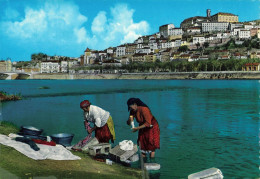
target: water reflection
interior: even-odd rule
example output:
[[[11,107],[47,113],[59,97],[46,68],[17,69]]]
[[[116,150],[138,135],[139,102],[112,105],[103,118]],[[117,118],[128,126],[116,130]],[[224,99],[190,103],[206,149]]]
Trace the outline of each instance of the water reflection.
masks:
[[[260,86],[257,80],[244,81],[238,80],[178,80],[152,81],[140,80],[85,80],[55,81],[48,80],[38,81],[7,81],[1,82],[1,88],[11,93],[20,92],[27,97],[23,100],[14,102],[2,103],[2,120],[12,121],[19,125],[30,125],[44,129],[45,134],[65,132],[75,133],[73,144],[86,136],[86,131],[84,130],[82,112],[78,105],[83,99],[88,99],[93,103],[109,111],[114,119],[117,143],[123,140],[131,140],[136,143],[138,133],[132,133],[126,122],[128,115],[126,100],[131,97],[139,97],[150,107],[160,126],[161,132],[161,149],[156,152],[156,159],[161,165],[161,170],[151,174],[151,178],[186,178],[189,174],[213,167],[219,168],[223,173],[225,178],[257,178],[259,173],[258,167],[259,155],[259,92]],[[38,90],[38,86],[50,86],[49,90]]]

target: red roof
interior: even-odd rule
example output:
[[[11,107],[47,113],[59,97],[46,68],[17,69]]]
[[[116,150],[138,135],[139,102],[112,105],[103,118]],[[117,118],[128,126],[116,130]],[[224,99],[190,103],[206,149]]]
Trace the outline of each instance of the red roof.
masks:
[[[260,63],[246,63],[245,66],[256,66],[260,65]]]

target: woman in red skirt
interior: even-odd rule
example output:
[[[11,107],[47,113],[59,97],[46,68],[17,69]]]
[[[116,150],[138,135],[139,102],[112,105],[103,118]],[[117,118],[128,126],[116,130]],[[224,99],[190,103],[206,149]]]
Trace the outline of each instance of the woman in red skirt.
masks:
[[[84,113],[83,112],[84,118],[84,124],[89,134],[91,134],[94,130],[95,132],[95,136],[100,143],[108,143],[110,139],[114,144],[115,137],[115,133],[113,121],[111,116],[109,112],[97,106],[91,104],[88,100],[85,100],[80,103],[80,106]],[[92,122],[94,125],[93,129],[89,127],[89,122]]]
[[[127,101],[128,109],[129,111],[130,109],[130,115],[127,124],[130,125],[133,120],[134,117],[139,124],[139,126],[137,127],[132,128],[133,133],[134,132],[139,131],[138,135],[138,139],[137,142],[141,150],[143,158],[144,157],[146,157],[146,154],[149,153],[152,160],[155,156],[155,149],[159,149],[160,147],[160,131],[159,126],[157,121],[146,104],[145,104],[138,98],[131,98]]]

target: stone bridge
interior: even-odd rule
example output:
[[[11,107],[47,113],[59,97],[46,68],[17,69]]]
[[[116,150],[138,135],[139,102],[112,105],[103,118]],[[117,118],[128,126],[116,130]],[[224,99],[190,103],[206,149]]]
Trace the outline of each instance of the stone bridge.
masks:
[[[21,72],[0,72],[0,80],[11,80],[24,79],[28,79],[31,75],[31,73]]]

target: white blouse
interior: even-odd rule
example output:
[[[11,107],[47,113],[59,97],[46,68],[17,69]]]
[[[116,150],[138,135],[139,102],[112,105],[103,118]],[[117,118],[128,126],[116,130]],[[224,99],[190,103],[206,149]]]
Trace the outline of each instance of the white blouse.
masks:
[[[84,112],[84,119],[95,124],[98,127],[102,127],[106,124],[108,119],[110,115],[111,114],[107,111],[106,111],[99,107],[94,105],[90,105],[90,107],[89,112]]]

